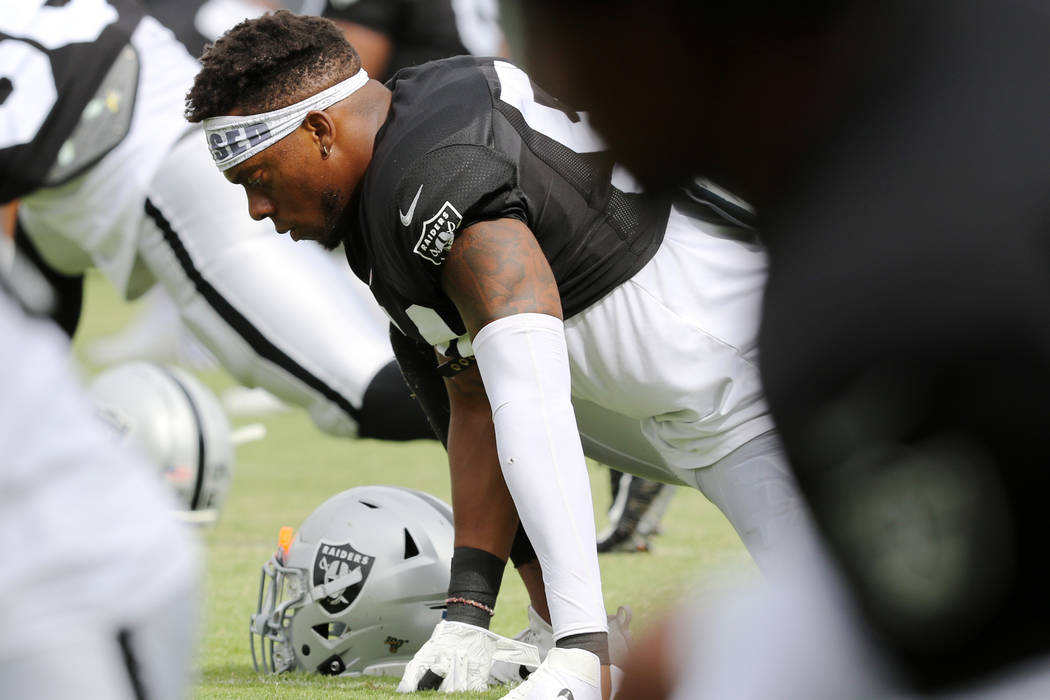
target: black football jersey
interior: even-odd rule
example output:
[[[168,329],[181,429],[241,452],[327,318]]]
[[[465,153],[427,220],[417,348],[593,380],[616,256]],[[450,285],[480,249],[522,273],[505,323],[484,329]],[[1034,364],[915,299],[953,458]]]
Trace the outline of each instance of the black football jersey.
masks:
[[[512,217],[525,223],[535,235],[554,272],[566,318],[573,316],[625,281],[649,261],[661,243],[670,208],[669,200],[637,193],[632,180],[616,166],[583,117],[542,92],[519,68],[503,60],[459,56],[400,71],[387,85],[394,91],[389,116],[377,135],[372,160],[341,222],[349,263],[403,333],[425,341],[452,357],[471,354],[463,339],[465,328],[456,308],[440,287],[439,272],[457,232],[478,222]]]
[[[362,25],[385,35],[391,39],[392,49],[385,76],[372,76],[382,80],[403,68],[417,65],[436,59],[467,54],[490,55],[498,54],[502,36],[498,23],[498,5],[495,0],[474,0],[465,3],[454,0],[327,0],[322,16]]]
[[[42,186],[58,184],[82,172],[121,139],[130,117],[138,60],[128,49],[130,37],[145,11],[133,0],[70,0],[65,3],[49,3],[32,12],[0,12],[0,123],[0,202],[10,201]],[[113,83],[111,99],[98,105],[98,112],[86,109],[107,79]],[[93,120],[94,114],[108,111],[116,114],[118,119]],[[81,130],[76,149],[69,138],[79,126]]]

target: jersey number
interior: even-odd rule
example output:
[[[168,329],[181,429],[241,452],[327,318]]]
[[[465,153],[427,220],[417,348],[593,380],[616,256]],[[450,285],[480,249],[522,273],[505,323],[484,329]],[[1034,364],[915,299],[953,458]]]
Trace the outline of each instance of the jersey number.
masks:
[[[0,94],[8,93],[0,104],[0,149],[32,142],[56,102],[58,96],[49,55],[37,45],[49,50],[72,44],[95,41],[107,26],[118,19],[118,11],[104,0],[71,0],[62,6],[45,6],[46,0],[36,0],[34,10],[24,7],[35,3],[25,3],[16,11],[0,13],[0,31],[15,38],[0,39]]]

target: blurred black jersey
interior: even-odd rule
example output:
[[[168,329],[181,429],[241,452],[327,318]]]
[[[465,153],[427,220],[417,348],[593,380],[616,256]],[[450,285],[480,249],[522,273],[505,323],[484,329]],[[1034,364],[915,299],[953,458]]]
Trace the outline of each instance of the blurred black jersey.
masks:
[[[322,13],[325,17],[361,25],[387,36],[391,43],[391,51],[385,75],[372,77],[384,80],[402,68],[418,65],[435,59],[470,54],[487,56],[501,55],[502,35],[498,22],[498,4],[495,0],[344,0],[327,0]]]
[[[439,271],[457,232],[478,222],[510,217],[524,222],[534,233],[554,272],[566,318],[578,313],[637,272],[652,256],[662,240],[670,206],[669,201],[636,193],[633,180],[617,168],[581,115],[571,111],[538,89],[520,69],[502,60],[459,57],[401,71],[388,85],[394,91],[390,115],[376,137],[373,159],[342,221],[349,262],[402,332],[439,347],[447,354],[457,356],[457,348],[443,346],[466,332],[457,310],[440,288]]]
[[[1043,2],[994,0],[879,3],[842,43],[864,48],[841,66],[845,89],[840,104],[771,202],[760,202],[771,263],[759,346],[764,388],[793,465],[832,546],[844,564],[873,629],[916,684],[927,689],[959,684],[1050,651],[1047,495],[1050,491],[1050,233],[1050,85],[1039,76],[1050,60],[1050,16]]]
[[[0,202],[6,202],[46,185],[62,184],[95,162],[122,140],[130,118],[137,78],[137,59],[128,41],[145,12],[134,0],[84,1],[49,4],[35,11],[0,11],[0,116]]]

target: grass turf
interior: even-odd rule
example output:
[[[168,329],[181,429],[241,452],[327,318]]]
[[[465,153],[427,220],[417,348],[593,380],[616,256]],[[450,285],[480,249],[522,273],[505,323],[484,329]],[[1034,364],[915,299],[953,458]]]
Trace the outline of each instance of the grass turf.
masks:
[[[234,428],[250,423],[263,423],[267,437],[238,447],[234,483],[219,522],[201,531],[207,554],[205,596],[195,698],[212,700],[360,698],[364,700],[395,697],[396,678],[329,678],[301,673],[267,676],[253,671],[248,642],[248,619],[256,606],[260,568],[275,549],[279,526],[298,526],[319,503],[339,491],[365,483],[412,486],[449,501],[448,475],[443,449],[433,440],[402,443],[332,438],[318,431],[300,409],[258,417],[233,417]],[[698,493],[681,487],[673,500],[651,553],[602,555],[600,559],[606,605],[611,612],[620,604],[629,604],[635,613],[632,628],[636,636],[658,620],[686,591],[724,581],[726,576],[753,572],[743,548],[722,515]],[[137,305],[123,302],[97,273],[87,275],[85,310],[73,348],[88,377],[99,369],[88,362],[83,349],[88,341],[118,331],[138,313]],[[526,625],[527,596],[512,567],[508,567],[492,624],[492,630],[511,637]],[[589,463],[598,527],[604,525],[609,496],[607,471],[598,464]],[[233,385],[232,379],[219,370],[197,375],[217,393]],[[499,698],[506,689],[494,688],[485,693],[448,696]]]

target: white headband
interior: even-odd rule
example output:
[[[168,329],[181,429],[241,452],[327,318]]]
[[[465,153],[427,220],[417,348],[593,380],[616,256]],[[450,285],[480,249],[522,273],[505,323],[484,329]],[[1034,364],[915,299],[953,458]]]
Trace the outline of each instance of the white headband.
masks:
[[[220,171],[225,171],[252,157],[285,137],[297,129],[310,111],[325,109],[351,95],[368,81],[368,75],[362,67],[356,74],[322,91],[291,105],[272,111],[253,115],[212,117],[203,121],[206,138],[214,160]]]

